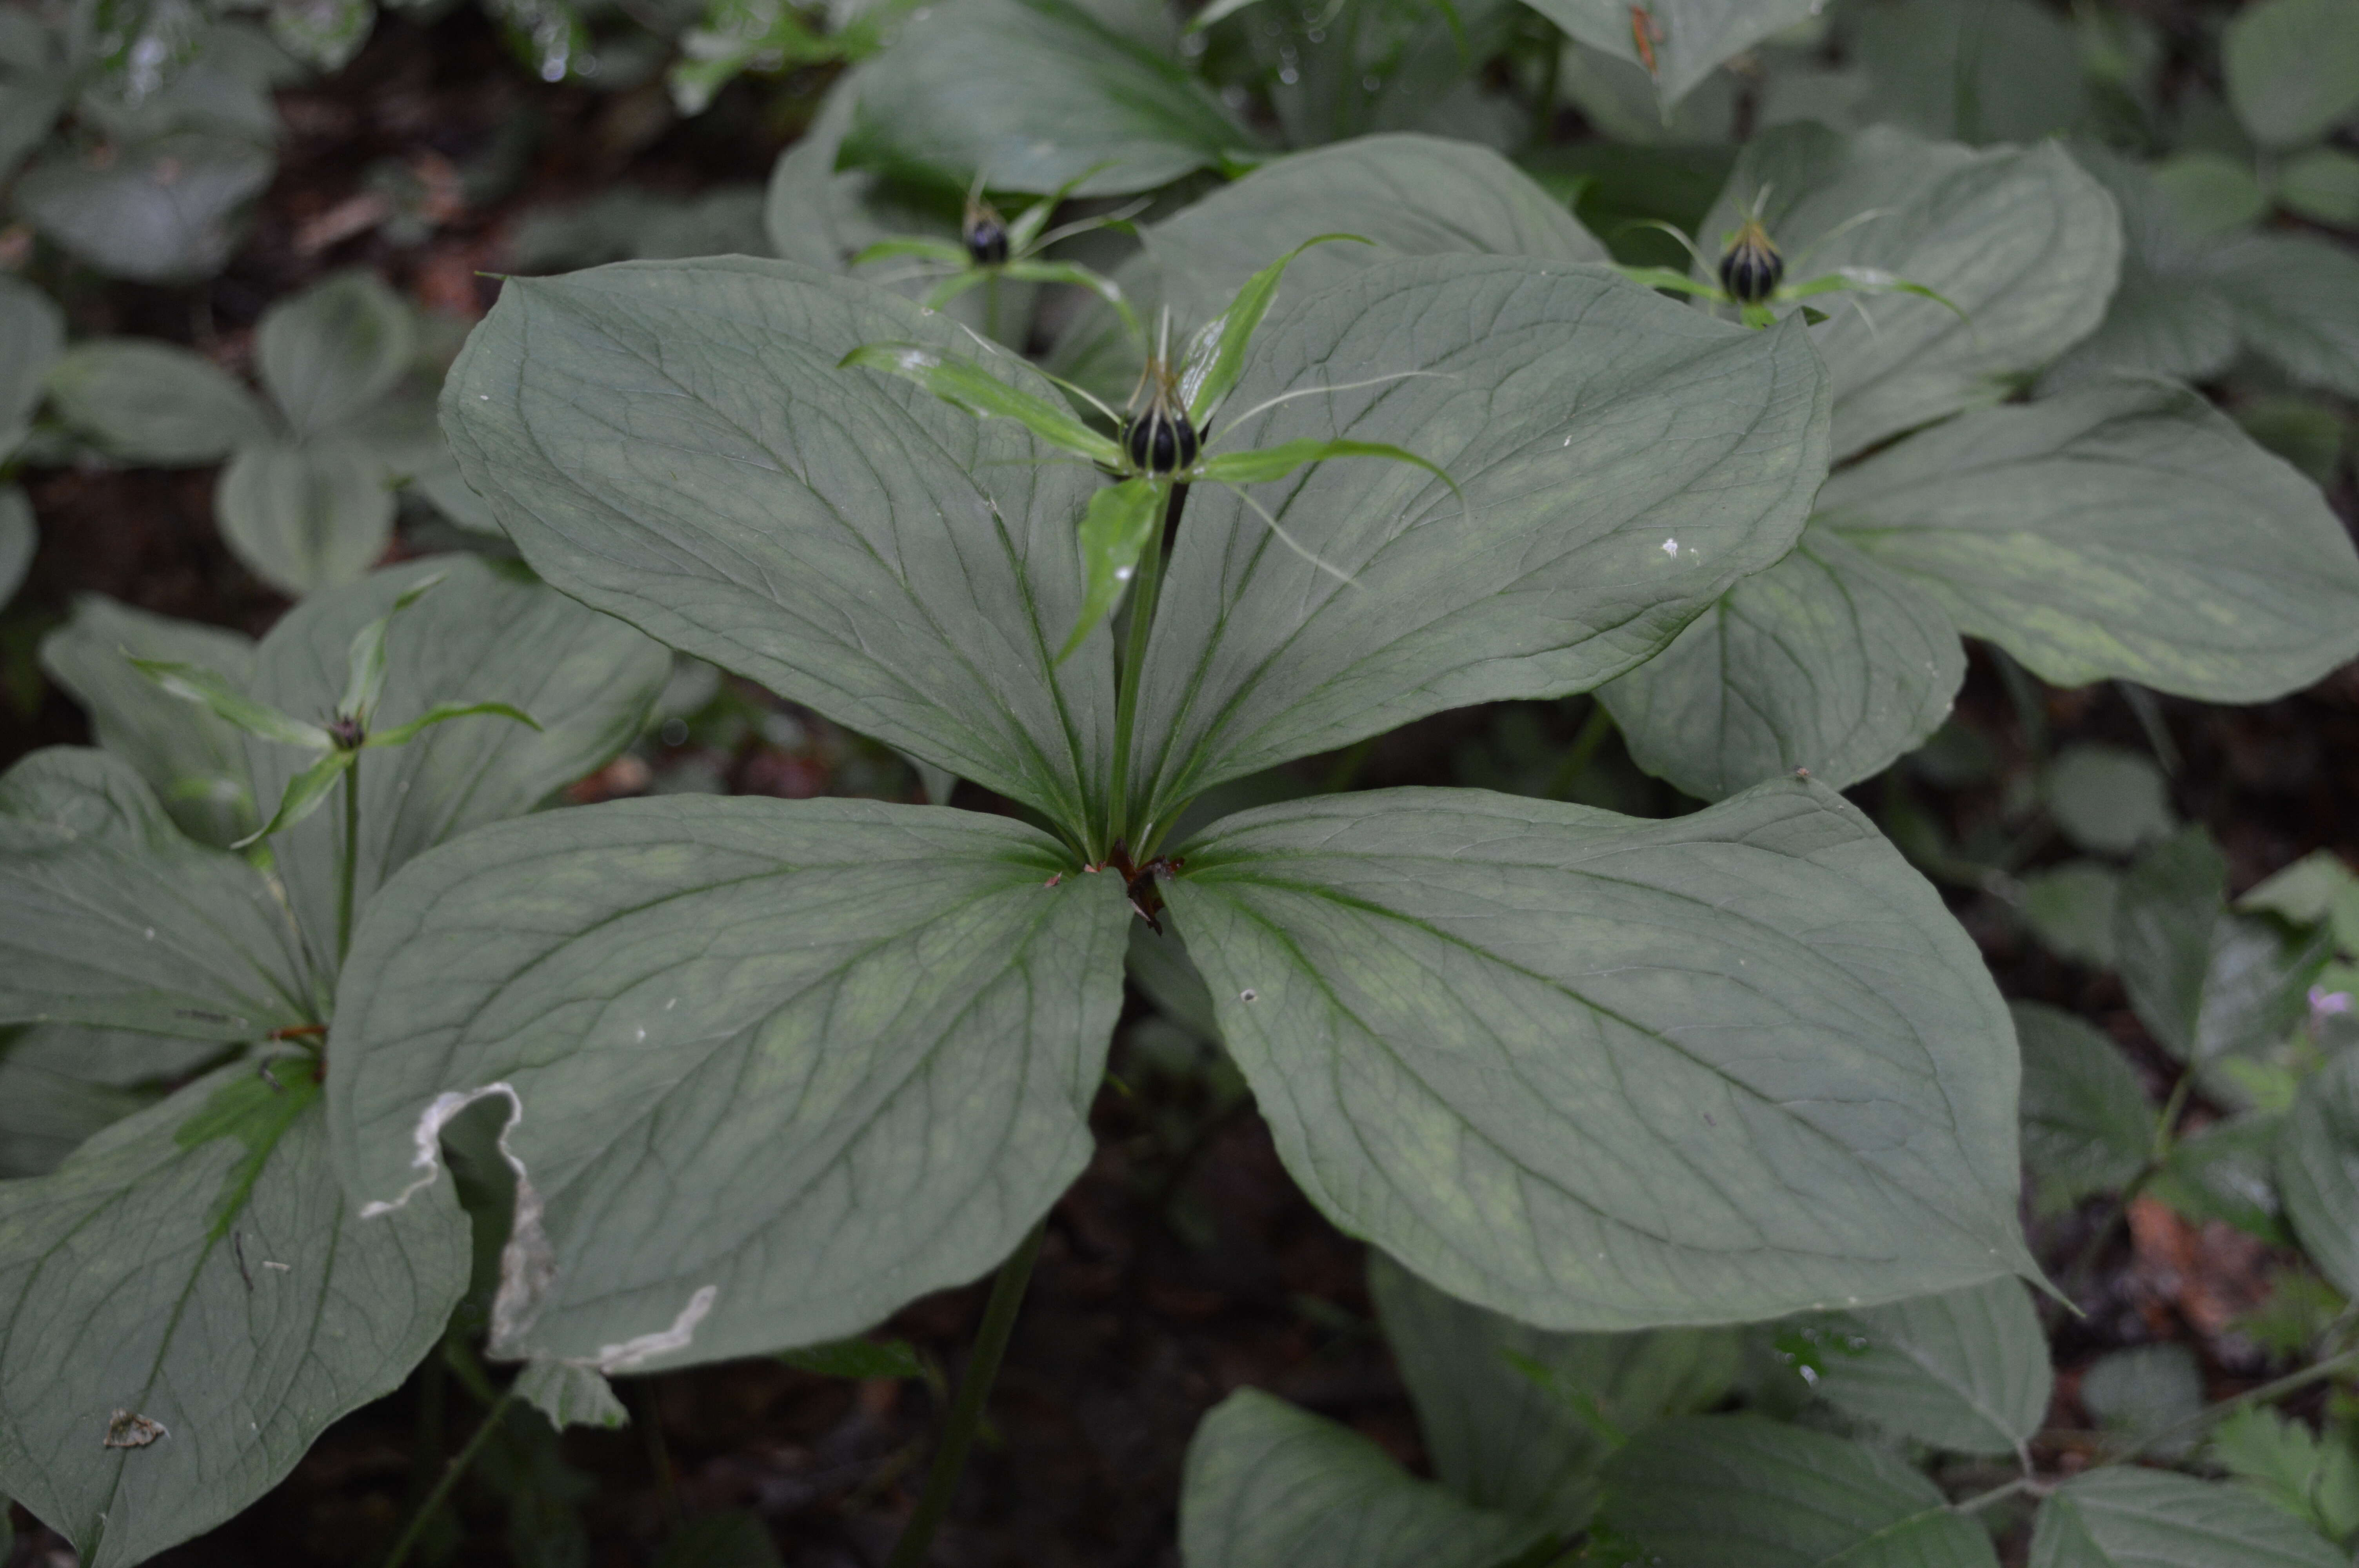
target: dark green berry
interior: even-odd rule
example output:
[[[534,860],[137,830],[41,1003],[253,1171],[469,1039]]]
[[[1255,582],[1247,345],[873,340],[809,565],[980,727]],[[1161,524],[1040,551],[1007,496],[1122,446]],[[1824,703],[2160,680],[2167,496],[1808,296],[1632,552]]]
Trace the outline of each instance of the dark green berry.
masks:
[[[1164,475],[1191,467],[1198,454],[1199,438],[1185,411],[1170,407],[1159,397],[1146,412],[1130,420],[1124,432],[1125,452],[1136,468],[1149,474]]]
[[[1723,287],[1732,298],[1743,305],[1758,305],[1767,300],[1775,292],[1782,277],[1785,265],[1782,255],[1757,221],[1747,221],[1720,261],[1719,275]]]

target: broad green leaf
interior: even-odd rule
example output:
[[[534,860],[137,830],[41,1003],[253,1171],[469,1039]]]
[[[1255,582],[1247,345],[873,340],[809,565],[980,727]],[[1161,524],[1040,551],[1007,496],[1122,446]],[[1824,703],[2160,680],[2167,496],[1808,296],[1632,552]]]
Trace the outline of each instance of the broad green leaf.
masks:
[[[0,1178],[47,1174],[92,1135],[161,1098],[168,1080],[181,1077],[222,1052],[217,1044],[63,1024],[38,1024],[0,1031]]]
[[[1076,196],[1105,196],[1153,189],[1252,145],[1256,137],[1231,119],[1211,91],[1177,61],[1116,31],[1074,0],[946,0],[913,16],[894,44],[862,71],[856,123],[846,146],[850,161],[917,173],[954,188],[980,180],[992,190],[1046,193],[1069,186]]]
[[[2275,1158],[2286,1119],[2276,1113],[2248,1113],[2213,1122],[2195,1133],[2180,1136],[2145,1190],[2188,1218],[2200,1222],[2216,1219],[2233,1225],[2274,1246],[2292,1246],[2293,1238],[2281,1220],[2281,1205],[2275,1181]]]
[[[1712,258],[1723,233],[1737,227],[1741,204],[1764,202],[1761,215],[1798,278],[1846,267],[1870,267],[1926,287],[1958,308],[1904,295],[1853,296],[1826,307],[1832,318],[1810,333],[1832,376],[1835,394],[1833,449],[1837,458],[1858,454],[1892,436],[1963,409],[1996,403],[2102,320],[2119,271],[2122,240],[2116,209],[2104,189],[2056,145],[1976,152],[1882,127],[1845,136],[1811,124],[1771,129],[1748,146],[1701,233]]]
[[[2346,248],[2314,236],[2260,235],[2237,242],[2212,257],[2209,269],[2234,317],[2238,335],[2250,349],[2276,363],[2298,383],[2359,398],[2359,261]]]
[[[940,350],[906,341],[865,344],[846,354],[837,368],[891,373],[922,386],[934,395],[978,419],[1009,417],[1057,449],[1107,466],[1120,463],[1122,453],[1114,439],[1084,426],[1054,391],[1040,395],[1020,388],[971,361],[945,354]]]
[[[195,665],[128,656],[128,662],[167,696],[199,706],[234,730],[274,743],[318,752],[332,744],[331,734],[320,726],[299,719],[248,697],[237,685],[212,670]]]
[[[2214,151],[2196,150],[2179,153],[2152,167],[2153,179],[2190,231],[2197,235],[2215,235],[2244,228],[2266,214],[2269,198],[2256,176],[2250,161]]]
[[[2029,405],[1973,413],[1875,455],[1832,478],[1819,497],[1820,519],[1864,554],[1923,586],[1964,633],[1994,640],[2049,682],[2071,687],[2111,676],[2212,702],[2258,701],[2303,687],[2359,652],[2359,555],[2313,485],[2255,445],[2198,395],[2166,384],[2121,379],[2063,393]]]
[[[260,404],[229,374],[187,350],[152,340],[101,338],[77,343],[59,359],[49,373],[49,392],[57,413],[68,424],[114,455],[132,462],[173,465],[204,464],[225,458],[234,447],[267,438],[271,421]]]
[[[2078,1396],[2097,1426],[2134,1442],[2163,1441],[2159,1453],[2168,1457],[2182,1457],[2192,1446],[2193,1432],[2180,1429],[2201,1411],[2204,1399],[2202,1375],[2192,1351],[2182,1344],[2167,1343],[2136,1346],[2102,1356],[2082,1375]]]
[[[464,472],[540,575],[570,594],[907,752],[1031,805],[1071,828],[1086,821],[1110,762],[1114,697],[1108,659],[1051,663],[1080,610],[1083,583],[1072,529],[1097,479],[1006,420],[981,421],[888,378],[835,369],[861,343],[900,339],[960,351],[964,334],[898,297],[792,265],[737,259],[695,265],[626,265],[553,281],[513,280],[446,382],[443,416]],[[1010,357],[988,362],[1023,391],[1049,391]]]
[[[2305,1525],[2245,1488],[2160,1471],[2112,1465],[2089,1471],[2066,1482],[2040,1507],[2030,1552],[2029,1568],[2345,1568],[2345,1558]]]
[[[2093,860],[2076,860],[2022,877],[2022,914],[2025,920],[2040,942],[2060,957],[2097,968],[2112,969],[2117,962],[2114,931],[2121,873],[2113,867]]]
[[[15,211],[68,252],[110,276],[150,283],[177,283],[209,276],[226,265],[239,232],[239,211],[268,185],[276,164],[270,150],[243,137],[186,131],[121,149],[102,164],[60,148],[42,157],[17,178],[14,194]]]
[[[1129,794],[1159,824],[1207,786],[1459,706],[1583,691],[1648,658],[1740,577],[1773,563],[1792,545],[1821,472],[1827,384],[1798,325],[1759,333],[1712,321],[1596,268],[1452,254],[1387,262],[1275,314],[1264,326],[1233,400],[1247,409],[1285,392],[1309,392],[1229,429],[1237,446],[1273,446],[1301,437],[1389,442],[1441,467],[1457,487],[1401,463],[1322,463],[1262,502],[1295,546],[1276,538],[1262,514],[1225,490],[1197,488],[1183,514],[1142,677],[1138,735]],[[1343,391],[1348,384],[1407,371],[1419,376]]]
[[[2031,143],[2074,131],[2090,117],[2091,97],[2082,46],[2066,16],[2034,0],[1889,0],[1844,9],[1846,62],[1867,87],[1850,111],[1864,124],[1892,124],[1925,135],[1974,143]]]
[[[22,490],[15,485],[0,485],[0,609],[10,601],[26,576],[38,547],[38,538],[31,507]]]
[[[134,765],[184,831],[200,841],[222,847],[249,832],[256,820],[247,782],[243,741],[236,728],[204,706],[170,694],[137,668],[125,654],[196,666],[214,673],[234,688],[243,690],[252,676],[254,641],[234,631],[162,617],[92,594],[77,599],[71,620],[44,638],[39,653],[43,670],[83,708],[99,744]]]
[[[2021,1122],[2024,1159],[2033,1179],[2038,1209],[2059,1214],[2092,1194],[2120,1191],[2142,1171],[2153,1150],[2157,1116],[2135,1069],[2117,1046],[2077,1017],[2042,1003],[2020,1001],[2011,1004],[2022,1056]]]
[[[1624,1335],[1559,1334],[1535,1329],[1449,1297],[1375,1250],[1369,1256],[1369,1284],[1386,1337],[1418,1413],[1424,1445],[1440,1481],[1476,1506],[1541,1520],[1562,1536],[1585,1527],[1596,1509],[1603,1462],[1625,1437],[1666,1418],[1706,1409],[1724,1398],[1740,1373],[1739,1338],[1729,1328],[1667,1329]]]
[[[1180,1559],[1185,1568],[1494,1568],[1532,1544],[1542,1533],[1538,1521],[1477,1508],[1436,1483],[1413,1477],[1367,1437],[1266,1394],[1246,1388],[1232,1394],[1204,1416],[1189,1445],[1180,1507]]]
[[[1828,1325],[1847,1337],[1850,1353],[1829,1357],[1815,1386],[1819,1395],[1848,1414],[1868,1420],[1893,1433],[1949,1452],[1999,1455],[2017,1454],[2043,1424],[2053,1386],[2047,1339],[2021,1280],[2001,1277],[1974,1286],[1833,1316]]]
[[[2082,143],[2073,148],[2075,161],[2109,190],[2122,214],[2124,246],[2120,279],[2101,325],[2048,369],[2038,385],[2043,394],[2118,373],[2151,374],[2197,381],[2224,370],[2239,350],[2236,311],[2212,275],[2212,258],[2218,246],[2188,232],[2147,169],[2104,147]]]
[[[1742,579],[1662,653],[1600,690],[1639,766],[1701,799],[1717,799],[1801,767],[1836,789],[1875,775],[1940,728],[1965,676],[1964,651],[1946,615],[1922,589],[1861,555],[1823,528],[1812,527],[1782,563]]]
[[[2344,1430],[2330,1429],[2323,1440],[2302,1422],[2264,1406],[2248,1406],[2223,1419],[2213,1431],[2209,1457],[2267,1498],[2331,1539],[2343,1541],[2359,1530],[2359,1453]]]
[[[357,585],[307,600],[283,617],[256,651],[254,695],[296,714],[330,714],[348,678],[349,649],[355,633],[387,612],[398,597],[440,574],[444,580],[393,621],[387,637],[387,681],[371,726],[379,735],[422,717],[439,704],[504,700],[531,715],[541,730],[498,717],[440,724],[404,745],[366,749],[357,762],[363,837],[354,883],[357,907],[411,857],[481,825],[528,812],[556,791],[602,766],[636,736],[670,670],[663,649],[611,618],[590,611],[517,572],[464,556],[410,562],[373,575]],[[329,811],[271,840],[277,875],[313,953],[334,953],[342,812]],[[310,757],[288,749],[255,743],[246,752],[257,799],[269,810]]]
[[[298,59],[327,73],[338,70],[356,54],[371,34],[378,11],[374,0],[280,0],[270,8],[269,29],[272,38]]]
[[[844,1337],[924,1292],[973,1279],[998,1262],[1088,1161],[1087,1111],[1117,1011],[1127,910],[1119,876],[1072,874],[1071,858],[1040,832],[1001,817],[865,802],[674,797],[628,801],[498,824],[419,859],[371,903],[342,976],[330,1099],[345,1185],[376,1213],[436,1183],[432,1131],[472,1099],[500,1095],[515,1108],[503,1144],[518,1173],[517,1224],[492,1316],[494,1353],[580,1360],[605,1373],[723,1358]]]
[[[1114,611],[1129,586],[1145,546],[1164,520],[1171,492],[1169,482],[1136,478],[1099,490],[1091,498],[1078,530],[1087,587],[1079,617],[1057,655],[1060,661],[1071,656]]]
[[[2276,189],[2277,199],[2289,209],[2321,222],[2345,227],[2359,225],[2359,157],[2335,147],[2313,148],[2288,159],[2278,172]]]
[[[397,503],[382,465],[364,445],[349,439],[332,438],[297,443],[268,441],[241,447],[219,476],[214,501],[217,524],[234,554],[260,578],[294,597],[354,582],[383,557],[391,540]]]
[[[1388,134],[1366,136],[1277,159],[1145,229],[1143,252],[1119,267],[1114,276],[1144,319],[1167,303],[1180,328],[1212,319],[1257,270],[1319,233],[1345,232],[1364,236],[1375,243],[1314,245],[1288,268],[1287,297],[1299,301],[1392,255],[1468,252],[1522,255],[1559,262],[1603,261],[1605,251],[1550,194],[1502,156],[1467,142],[1418,135]],[[1059,339],[1049,363],[1103,395],[1122,395],[1137,378],[1141,351],[1112,310],[1093,304]]]
[[[2049,811],[2068,839],[2083,851],[2117,856],[2128,856],[2145,844],[2169,835],[2177,825],[2168,796],[2168,784],[2158,766],[2145,754],[2120,747],[2085,742],[2064,747],[2044,771],[2039,784]]]
[[[1934,1484],[1897,1456],[1836,1437],[1747,1415],[1691,1417],[1654,1427],[1623,1448],[1609,1465],[1605,1519],[1615,1532],[1641,1547],[1644,1562],[1668,1568],[1995,1568],[1998,1560],[1984,1526],[1972,1516],[1952,1512]]]
[[[298,438],[317,436],[363,415],[389,393],[407,370],[417,348],[415,325],[408,306],[373,274],[343,272],[283,299],[265,313],[256,330],[255,351],[260,378]]]
[[[2317,140],[2359,109],[2359,4],[2350,0],[2261,0],[2236,12],[2221,35],[2221,59],[2231,104],[2246,129],[2265,146],[2295,147]]]
[[[65,325],[62,311],[38,288],[11,276],[0,276],[0,460],[5,460],[22,441],[44,392],[44,379],[64,347]]]
[[[0,1184],[0,1486],[71,1541],[89,1568],[134,1564],[232,1516],[282,1478],[332,1421],[395,1388],[438,1337],[466,1279],[466,1227],[443,1193],[431,1194],[395,1219],[358,1222],[330,1172],[317,1081],[307,1065],[283,1061],[268,1083],[249,1064],[225,1067],[97,1137],[49,1176]]]
[[[536,1408],[560,1431],[579,1424],[614,1430],[628,1423],[627,1412],[607,1380],[594,1369],[569,1363],[535,1359],[517,1375],[516,1388],[520,1396]]]
[[[1201,427],[1206,427],[1238,380],[1251,342],[1275,299],[1288,266],[1303,252],[1328,243],[1373,244],[1362,236],[1339,232],[1312,235],[1251,275],[1217,317],[1205,324],[1191,344],[1181,388],[1190,416]]]
[[[2225,908],[2226,860],[2201,827],[2189,828],[2150,849],[2133,864],[2122,885],[2115,925],[2120,972],[2133,1007],[2157,1042],[2179,1060],[2192,1065],[2214,1064],[2225,1055],[2271,1045],[2303,1013],[2309,984],[2329,954],[2323,935],[2298,937],[2266,917],[2235,914]]]
[[[1683,98],[1722,63],[1777,33],[1809,21],[1821,8],[1813,0],[1649,0],[1643,5],[1625,0],[1531,0],[1532,6],[1582,44],[1647,70],[1665,110]],[[1638,34],[1644,26],[1647,35],[1643,49]]]
[[[2277,871],[2241,895],[2234,906],[2240,911],[2275,914],[2299,926],[2316,924],[2331,919],[2338,903],[2352,896],[2352,890],[2359,888],[2359,878],[2335,851],[2321,848]]]
[[[272,1030],[309,1024],[315,1014],[294,933],[264,879],[242,860],[184,839],[130,764],[98,751],[54,747],[27,756],[0,777],[0,1022],[80,1022],[196,1039],[250,1043]]]
[[[2359,1296],[2359,1058],[2348,1050],[2337,1054],[2323,1069],[2302,1083],[2275,1152],[2275,1171],[2286,1218],[2320,1271],[2347,1296]]]
[[[1165,895],[1288,1169],[1321,1210],[1452,1294],[1544,1327],[1608,1329],[1713,1322],[1897,1299],[2029,1268],[2017,1234],[2016,1059],[2011,1028],[1977,954],[1931,890],[1853,807],[1815,782],[1788,780],[1669,822],[1480,792],[1399,790],[1321,797],[1233,816],[1189,844]]]

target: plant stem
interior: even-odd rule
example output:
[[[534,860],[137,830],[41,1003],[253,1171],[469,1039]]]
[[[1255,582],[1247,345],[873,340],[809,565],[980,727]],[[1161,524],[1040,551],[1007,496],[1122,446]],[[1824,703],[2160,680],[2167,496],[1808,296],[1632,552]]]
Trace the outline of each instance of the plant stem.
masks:
[[[1561,800],[1614,729],[1612,719],[1603,703],[1593,697],[1591,709],[1566,754],[1551,773],[1545,792],[1546,799]]]
[[[1161,527],[1154,531],[1142,555],[1131,594],[1127,632],[1117,671],[1117,704],[1114,741],[1114,770],[1104,839],[1096,849],[1103,855],[1115,839],[1128,838],[1130,762],[1140,676],[1158,599],[1165,552],[1183,509],[1188,486],[1180,484],[1172,487]],[[1133,852],[1143,852],[1143,846],[1133,844]]]
[[[343,842],[338,890],[338,935],[337,957],[339,970],[348,954],[353,923],[357,860],[357,838],[359,824],[358,795],[359,762],[357,757],[343,774]]]
[[[433,1514],[439,1509],[502,1419],[515,1393],[514,1385],[503,1390],[465,1445],[447,1465],[442,1475],[412,1516],[380,1568],[399,1568]]]
[[[971,1356],[918,1504],[889,1557],[886,1568],[920,1568],[957,1488],[970,1450],[982,1422],[984,1404],[1001,1362],[1046,1231],[1045,1215],[999,1270]]]

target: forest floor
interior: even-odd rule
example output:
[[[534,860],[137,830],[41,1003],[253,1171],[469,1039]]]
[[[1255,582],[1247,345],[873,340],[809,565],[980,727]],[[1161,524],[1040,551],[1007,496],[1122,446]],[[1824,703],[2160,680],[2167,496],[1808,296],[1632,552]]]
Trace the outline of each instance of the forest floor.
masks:
[[[1175,1509],[1185,1444],[1200,1414],[1237,1386],[1255,1385],[1353,1426],[1418,1464],[1416,1424],[1371,1316],[1360,1247],[1321,1219],[1287,1177],[1259,1119],[1131,1033],[1094,1110],[1100,1153],[1056,1211],[977,1455],[934,1560],[944,1568],[1150,1568],[1176,1563]],[[533,83],[467,7],[427,27],[387,13],[360,59],[334,78],[282,92],[282,159],[248,243],[223,276],[191,290],[87,283],[65,298],[76,333],[136,332],[183,341],[241,371],[262,308],[324,272],[364,265],[459,326],[488,308],[524,214],[628,184],[678,195],[759,181],[816,102],[818,77],[800,93],[733,89],[701,119],[677,121],[657,84],[615,94]],[[512,1454],[458,1493],[465,1530],[431,1542],[439,1563],[644,1564],[679,1519],[733,1508],[758,1512],[791,1568],[867,1568],[882,1560],[921,1478],[939,1404],[922,1380],[851,1382],[755,1360],[625,1383],[634,1424]],[[38,676],[34,648],[82,592],[260,633],[286,606],[223,548],[210,519],[211,470],[63,471],[30,478],[42,544],[24,592],[0,626],[0,764],[38,745],[88,741],[79,710]],[[2235,710],[2164,699],[2178,813],[2210,828],[2230,855],[2238,889],[2320,846],[2359,862],[2359,665],[2283,701]],[[2123,1345],[2177,1339],[2198,1350],[2216,1395],[2259,1381],[2269,1366],[2233,1325],[2267,1291],[2268,1249],[2223,1225],[2195,1227],[2147,1205],[2104,1236],[2074,1288],[2083,1317],[2060,1316],[2057,1428],[2085,1427],[2073,1400],[2079,1368]],[[480,1413],[440,1377],[410,1385],[333,1426],[282,1486],[232,1523],[156,1561],[165,1564],[348,1564],[374,1558],[417,1494],[420,1452],[453,1452]],[[1960,840],[2006,818],[2040,746],[2092,738],[2151,751],[2150,733],[2114,688],[2050,693],[2027,709],[1978,650],[1959,712],[1995,755],[1994,770],[1955,788],[1909,768],[1854,793],[1870,812],[1889,811],[1900,791]],[[1343,762],[1359,784],[1484,783],[1508,741],[1545,759],[1569,749],[1587,705],[1578,700],[1451,715],[1412,727]],[[1989,892],[1951,890],[2007,996],[2048,1000],[2084,1014],[2132,1050],[2160,1087],[2166,1067],[2112,979],[2045,954]],[[799,748],[753,736],[713,763],[738,790],[809,795],[842,788],[824,725],[805,718]],[[983,1303],[979,1286],[915,1303],[886,1327],[955,1379]],[[2093,1245],[2086,1216],[2035,1225],[2035,1245],[2059,1278]],[[1594,764],[1642,809],[1678,810],[1670,792],[1636,777],[1612,741]],[[64,1547],[19,1512],[18,1564],[69,1562]],[[640,786],[648,770],[625,766],[597,784],[598,795]],[[2347,465],[2332,498],[2347,524],[2359,512]],[[1313,759],[1305,778],[1332,777],[1339,760]]]

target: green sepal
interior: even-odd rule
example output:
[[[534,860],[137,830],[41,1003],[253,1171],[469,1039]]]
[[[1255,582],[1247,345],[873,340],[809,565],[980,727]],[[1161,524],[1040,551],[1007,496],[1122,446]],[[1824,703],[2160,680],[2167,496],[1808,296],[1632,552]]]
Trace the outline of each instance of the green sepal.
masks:
[[[995,276],[996,269],[974,267],[963,267],[940,282],[925,297],[922,303],[927,309],[940,310],[954,299]]]
[[[1053,446],[1109,467],[1119,466],[1122,453],[1114,441],[1090,429],[1067,411],[1003,383],[975,365],[945,358],[935,351],[915,343],[890,341],[861,345],[843,356],[837,368],[859,367],[895,374],[923,386],[942,400],[979,417],[1003,416],[1014,418]]]
[[[320,750],[332,747],[332,739],[324,729],[295,719],[237,691],[216,673],[190,664],[140,658],[125,651],[124,656],[168,694],[205,706],[219,718],[246,732],[266,741]]]
[[[1616,265],[1614,269],[1633,281],[1652,288],[1665,289],[1714,300],[1726,300],[1727,295],[1718,285],[1696,279],[1671,268],[1657,266]]]
[[[1142,334],[1141,325],[1119,285],[1107,276],[1077,264],[1054,261],[1023,260],[1009,262],[998,269],[1005,276],[1020,281],[1066,284],[1090,290],[1113,308],[1134,337]]]
[[[501,716],[521,722],[538,731],[543,727],[527,712],[504,702],[488,701],[473,703],[438,703],[418,719],[366,737],[361,750],[397,746],[407,742],[425,729],[451,719],[477,715]]]
[[[336,711],[341,717],[364,719],[380,699],[386,676],[386,641],[392,619],[447,577],[447,573],[436,573],[401,592],[386,613],[364,625],[353,638],[348,649],[348,682]]]
[[[1915,296],[1940,304],[1971,326],[1971,319],[1962,308],[1934,290],[1875,267],[1844,266],[1816,278],[1779,289],[1777,297],[1783,301],[1792,301],[1831,292],[1899,293]]]
[[[1080,526],[1079,536],[1086,579],[1084,599],[1074,629],[1056,657],[1060,664],[1078,649],[1093,629],[1113,611],[1129,583],[1153,528],[1160,525],[1170,487],[1168,480],[1136,478],[1100,490],[1092,497]]]
[[[315,811],[356,758],[357,752],[332,746],[323,756],[290,780],[271,819],[257,831],[233,844],[231,848],[242,849],[302,821]]]
[[[854,268],[880,260],[908,256],[943,262],[961,267],[967,265],[968,256],[962,245],[953,242],[921,236],[898,236],[876,242],[861,250],[853,257],[850,265]]]
[[[1256,3],[1256,0],[1215,0],[1191,18],[1183,29],[1183,33],[1191,34],[1197,33]]]
[[[1458,488],[1448,473],[1438,466],[1395,444],[1302,437],[1267,448],[1225,453],[1201,460],[1197,470],[1203,479],[1235,484],[1263,482],[1282,478],[1304,466],[1335,458],[1373,457],[1405,462],[1434,474],[1457,495]]]
[[[1011,256],[1022,257],[1035,245],[1056,209],[1065,201],[1078,186],[1100,171],[1114,165],[1119,160],[1103,158],[1083,169],[1036,201],[1007,224],[1006,232]]]
[[[1200,430],[1239,378],[1249,341],[1272,304],[1284,271],[1290,262],[1313,245],[1338,240],[1374,245],[1375,242],[1357,234],[1332,232],[1313,236],[1246,280],[1223,313],[1201,329],[1191,342],[1180,380],[1180,392],[1192,420]]]

